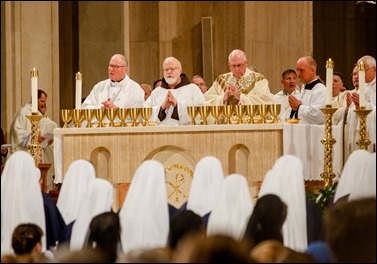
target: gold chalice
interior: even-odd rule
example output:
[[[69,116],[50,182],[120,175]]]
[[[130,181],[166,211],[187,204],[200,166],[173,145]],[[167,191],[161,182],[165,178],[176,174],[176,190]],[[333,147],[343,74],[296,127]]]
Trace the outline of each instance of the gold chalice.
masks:
[[[273,123],[279,123],[279,118],[281,110],[281,104],[273,104],[271,105],[270,106],[270,112],[273,117]]]
[[[84,118],[87,122],[87,126],[85,127],[89,128],[92,127],[92,122],[91,122],[94,116],[94,109],[85,109],[81,110],[83,111]]]
[[[234,109],[233,105],[224,105],[223,112],[226,118],[226,124],[229,124],[231,120],[231,118],[233,115],[233,109]]]
[[[223,110],[224,106],[222,105],[212,105],[214,106],[210,106],[211,114],[215,119],[215,124],[219,124],[219,118],[223,112]]]
[[[84,119],[83,112],[81,109],[73,109],[72,112],[72,117],[75,127],[80,127],[83,120]]]
[[[118,116],[121,121],[121,125],[122,127],[126,127],[127,126],[126,123],[126,119],[129,113],[129,109],[127,108],[118,108]]]
[[[253,112],[254,114],[252,119],[253,123],[262,123],[261,113],[261,109],[262,105],[258,104],[254,104],[253,106],[252,104]]]
[[[191,121],[191,125],[195,125],[195,119],[198,113],[198,107],[196,106],[187,106],[187,110],[189,117],[190,115]]]
[[[149,124],[149,119],[151,118],[152,114],[152,107],[144,107],[140,109],[141,113],[141,117],[143,118],[143,124],[144,126],[148,126]]]
[[[109,125],[109,127],[114,127],[114,121],[117,116],[118,110],[117,112],[117,108],[108,108],[110,109],[105,109],[104,111],[106,116],[110,122]]]
[[[98,121],[98,127],[103,127],[103,120],[105,115],[104,114],[104,109],[100,108],[96,109],[94,109],[94,114],[96,118]]]
[[[129,109],[129,113],[132,120],[132,126],[137,126],[138,124],[137,120],[140,114],[140,108],[139,108],[134,107]]]
[[[63,128],[67,128],[68,127],[68,123],[72,120],[72,109],[61,109],[61,118],[64,123]]]
[[[248,115],[248,120],[247,120],[249,124],[252,123],[253,123],[254,114],[254,110],[253,105],[245,105],[245,110],[247,117]]]
[[[242,118],[244,114],[244,105],[235,105],[234,107],[234,111],[238,119],[238,124],[241,124],[242,122]]]
[[[203,106],[199,106],[199,115],[201,116],[202,122],[203,125],[207,125],[208,124],[207,119],[210,112],[210,107],[208,106],[201,105]]]
[[[260,107],[260,114],[262,119],[262,123],[267,123],[266,120],[266,118],[269,113],[270,105],[266,104],[262,104]]]

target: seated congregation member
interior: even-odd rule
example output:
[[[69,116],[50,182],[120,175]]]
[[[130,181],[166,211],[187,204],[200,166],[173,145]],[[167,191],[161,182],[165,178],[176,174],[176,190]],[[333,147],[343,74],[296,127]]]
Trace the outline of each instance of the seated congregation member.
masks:
[[[5,254],[14,253],[11,246],[12,234],[13,232],[18,225],[24,223],[30,223],[40,226],[44,235],[46,228],[43,201],[39,179],[38,169],[36,168],[34,159],[30,153],[25,151],[17,151],[11,155],[5,164],[1,177],[1,254]],[[46,238],[43,234],[42,241],[42,252],[46,251]]]
[[[321,110],[321,108],[325,107],[326,100],[325,96],[326,90],[325,86],[319,79],[316,72],[317,64],[313,57],[309,56],[306,56],[299,58],[296,64],[296,70],[298,77],[304,85],[304,87],[299,98],[293,95],[289,95],[288,100],[290,106],[292,111],[291,112],[290,118],[296,118],[301,120],[300,123],[305,124],[323,124],[325,119],[324,113]]]
[[[273,103],[273,96],[270,91],[267,79],[261,74],[248,69],[248,61],[245,53],[239,49],[235,49],[229,54],[228,61],[230,72],[222,74],[217,77],[212,85],[205,94],[206,105],[233,105],[240,104],[244,105],[257,104],[268,104]]]
[[[191,120],[187,110],[187,106],[196,105],[202,105],[204,102],[204,98],[203,94],[197,85],[191,83],[187,77],[182,71],[182,66],[179,60],[173,57],[167,57],[163,63],[164,78],[162,80],[161,86],[157,87],[152,91],[151,95],[147,100],[144,105],[153,108],[152,121],[162,125],[185,125],[190,124]]]
[[[189,248],[189,251],[185,254],[181,254],[174,257],[175,262],[182,263],[253,263],[252,259],[249,257],[249,253],[241,242],[232,237],[222,234],[217,234],[206,237],[203,237],[193,240],[186,242],[186,252]],[[191,243],[192,245],[188,244]]]
[[[43,116],[39,123],[39,129],[38,142],[42,145],[41,158],[44,163],[50,163],[51,167],[48,171],[47,181],[46,185],[48,190],[54,189],[53,176],[55,173],[54,163],[53,138],[53,130],[59,126],[47,116],[47,93],[39,88],[37,94],[38,96],[38,114]],[[26,117],[32,115],[32,102],[30,101],[20,108],[14,116],[11,124],[10,135],[13,152],[18,150],[29,151],[28,147],[31,141],[31,121]]]
[[[168,241],[167,245],[171,252],[172,253],[175,251],[180,243],[189,237],[194,236],[205,236],[205,228],[203,220],[199,215],[190,210],[186,210],[180,212],[171,220],[169,230]]]
[[[308,253],[294,250],[290,248],[283,245],[280,241],[274,240],[265,240],[260,243],[253,248],[250,255],[253,260],[258,263],[316,263],[314,257]]]
[[[42,243],[43,231],[38,225],[31,223],[25,223],[23,224],[19,224],[14,230],[12,236],[12,248],[14,251],[14,255],[9,254],[7,255],[2,255],[1,260],[2,263],[25,263],[46,262],[47,258],[43,256],[42,249]]]
[[[247,247],[249,251],[258,244],[263,241],[273,239],[279,241],[283,244],[283,238],[282,227],[286,219],[287,213],[287,207],[277,195],[271,194],[267,194],[258,198],[254,207],[252,214],[249,219],[243,239],[243,241]]]
[[[289,118],[290,118],[290,114],[291,110],[288,101],[288,96],[292,94],[296,96],[299,96],[301,91],[297,84],[297,75],[295,70],[291,69],[288,69],[284,71],[283,70],[281,82],[283,85],[283,90],[280,91],[274,95],[274,100],[276,104],[281,104],[280,120],[284,121],[285,120]]]
[[[111,212],[107,212],[101,213],[93,217],[90,223],[89,228],[88,240],[86,243],[85,247],[101,252],[103,255],[107,257],[108,263],[113,263],[117,260],[118,250],[120,246],[120,236],[121,230],[120,221],[118,213]]]
[[[325,234],[326,240],[338,263],[376,263],[376,197],[370,197],[337,204],[335,205],[325,212],[324,218]]]

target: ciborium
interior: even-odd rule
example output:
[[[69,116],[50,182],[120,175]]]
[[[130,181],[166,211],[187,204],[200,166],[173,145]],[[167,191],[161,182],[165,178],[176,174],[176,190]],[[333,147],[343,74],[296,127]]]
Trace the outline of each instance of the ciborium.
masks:
[[[143,125],[145,126],[149,126],[149,121],[152,115],[152,107],[144,107],[140,109],[141,113],[141,117],[143,118]]]
[[[214,106],[210,106],[210,110],[211,114],[215,119],[215,124],[219,124],[219,119],[220,117],[223,113],[224,106],[222,105],[212,105]]]
[[[87,126],[85,127],[90,128],[92,127],[92,120],[94,116],[94,109],[82,109],[84,117],[84,118],[87,122]]]
[[[191,119],[191,125],[195,125],[196,121],[195,123],[195,119],[198,113],[198,107],[196,106],[187,106],[187,110],[188,114]]]
[[[96,109],[94,109],[94,113],[96,120],[97,118],[98,123],[98,127],[103,127],[103,120],[105,116],[104,111],[104,109],[100,108]]]
[[[64,123],[63,128],[67,128],[69,123],[72,119],[72,109],[61,109],[60,114],[61,112],[61,118]]]
[[[108,108],[110,109],[105,109],[105,111],[104,111],[106,116],[110,122],[109,123],[109,127],[114,127],[114,121],[117,116],[118,110],[117,108]]]
[[[129,109],[127,108],[118,108],[118,116],[121,121],[121,125],[122,127],[126,127],[127,126],[126,124],[126,120],[128,116],[129,112]]]

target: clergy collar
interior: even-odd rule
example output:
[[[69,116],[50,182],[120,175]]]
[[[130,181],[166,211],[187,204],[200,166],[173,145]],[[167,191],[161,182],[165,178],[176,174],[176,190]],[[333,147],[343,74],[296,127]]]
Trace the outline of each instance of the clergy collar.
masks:
[[[110,86],[115,87],[121,86],[123,82],[124,78],[125,79],[125,75],[124,77],[122,80],[118,81],[114,81],[110,79]]]
[[[309,83],[305,84],[305,88],[306,90],[310,90],[317,84],[322,82],[317,78],[317,79]]]

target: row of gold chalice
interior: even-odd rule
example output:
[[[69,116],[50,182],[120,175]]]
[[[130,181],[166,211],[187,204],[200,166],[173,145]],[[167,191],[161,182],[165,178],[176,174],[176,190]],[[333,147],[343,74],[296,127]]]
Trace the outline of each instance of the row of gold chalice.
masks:
[[[132,121],[131,126],[140,126],[138,125],[149,126],[150,124],[150,119],[152,115],[152,107],[134,107],[132,108],[127,108],[97,109],[61,109],[61,118],[64,123],[63,128],[67,128],[69,123],[73,120],[74,127],[81,127],[83,121],[86,120],[87,122],[86,128],[93,127],[93,118],[97,119],[98,123],[98,127],[103,127],[107,126],[112,127],[118,126],[115,123],[116,118],[119,118],[121,127],[125,127],[128,126],[126,120],[129,116]],[[106,116],[109,121],[107,125],[103,122]]]
[[[259,105],[255,104],[253,105],[234,105],[196,106],[188,106],[187,109],[189,115],[191,119],[191,125],[196,125],[196,118],[198,114],[201,119],[201,124],[205,125],[208,124],[208,118],[210,113],[214,119],[214,124],[240,124],[244,123],[248,124],[255,123],[278,123],[281,110],[281,104],[265,104]]]

